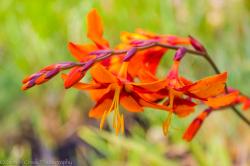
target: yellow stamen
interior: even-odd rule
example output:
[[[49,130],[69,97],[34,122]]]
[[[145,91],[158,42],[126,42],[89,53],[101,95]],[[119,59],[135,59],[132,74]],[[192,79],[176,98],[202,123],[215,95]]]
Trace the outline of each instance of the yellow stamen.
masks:
[[[106,110],[105,110],[103,115],[102,116],[100,124],[100,129],[102,129],[104,125],[105,120],[107,116],[113,109],[114,108],[116,108],[116,99],[115,101],[116,95],[116,90],[115,93],[114,98],[110,107],[108,111]]]
[[[124,119],[123,115],[120,114],[119,109],[119,99],[120,95],[121,87],[118,86],[120,85],[114,85],[116,86],[115,91],[114,97],[110,108],[107,112],[106,110],[102,116],[102,117],[100,125],[100,129],[102,129],[106,118],[109,113],[113,110],[114,110],[113,121],[113,128],[115,129],[116,133],[116,135],[118,135],[120,130],[123,134],[124,132]],[[127,74],[128,62],[123,62],[118,75],[121,78],[127,79]]]
[[[104,125],[105,120],[108,114],[113,110],[114,110],[113,121],[113,128],[115,129],[116,135],[118,135],[120,130],[123,134],[124,130],[124,118],[122,114],[120,114],[119,109],[119,101],[120,91],[121,91],[120,87],[116,87],[114,96],[110,109],[108,111],[104,111],[104,115],[103,113],[100,124],[100,129],[102,129]]]
[[[101,119],[100,126],[99,126],[102,131],[104,124],[107,114],[107,111],[104,111],[104,114],[103,114]]]
[[[121,131],[123,135],[124,133],[124,117],[122,113],[121,118]]]
[[[168,132],[170,125],[172,117],[172,112],[170,112],[167,117],[166,119],[163,123],[163,132],[165,136],[169,133]]]
[[[182,131],[182,129],[178,127],[171,126],[172,129],[176,131]]]
[[[119,110],[119,102],[120,90],[122,89],[118,88],[117,88],[115,92],[114,101],[114,108],[113,123],[113,127],[115,128],[117,136],[118,134],[120,130],[120,129],[123,130],[121,127],[122,127],[121,124],[121,116]]]
[[[169,89],[169,105],[168,105],[170,112],[167,117],[165,121],[163,123],[163,132],[165,136],[167,135],[171,122],[172,117],[173,113],[173,111],[174,97],[175,97],[174,92],[172,89]]]
[[[170,89],[169,90],[169,99],[170,101],[168,106],[172,111],[173,109],[174,99],[175,95],[174,94],[174,90]]]
[[[118,76],[121,78],[125,78],[126,79],[127,78],[127,74],[128,64],[130,62],[123,62],[120,70]]]

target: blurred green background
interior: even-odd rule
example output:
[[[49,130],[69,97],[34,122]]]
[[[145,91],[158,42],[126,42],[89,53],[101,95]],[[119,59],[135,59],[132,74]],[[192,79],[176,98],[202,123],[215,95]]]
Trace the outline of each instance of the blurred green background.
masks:
[[[46,84],[24,92],[20,90],[22,78],[37,71],[46,65],[58,62],[74,60],[67,49],[67,42],[72,41],[78,43],[86,42],[86,28],[85,15],[93,8],[97,8],[103,20],[105,31],[105,36],[114,47],[119,41],[119,35],[121,31],[133,31],[137,28],[142,28],[156,33],[171,34],[182,36],[192,35],[202,41],[221,70],[229,72],[228,84],[239,89],[245,93],[250,95],[250,0],[206,0],[202,1],[190,0],[186,1],[182,0],[139,0],[135,1],[127,0],[53,0],[21,0],[0,0],[0,127],[0,165],[4,165],[3,160],[18,165],[19,164],[29,165],[31,160],[56,161],[68,159],[75,165],[124,165],[128,166],[145,165],[191,165],[225,166],[229,165],[245,166],[250,165],[250,129],[231,110],[227,110],[212,114],[205,122],[198,134],[191,143],[187,143],[181,139],[183,132],[194,116],[184,119],[174,118],[172,127],[168,136],[164,137],[162,133],[161,124],[166,116],[163,112],[148,110],[138,116],[127,113],[125,125],[130,130],[127,136],[115,136],[114,132],[106,130],[98,131],[98,122],[87,117],[87,113],[93,104],[87,94],[74,89],[64,90],[62,80],[58,77]],[[189,56],[183,63],[182,74],[189,78],[196,79],[214,73],[204,60]],[[171,52],[164,58],[159,73],[165,73],[171,63]],[[250,118],[250,112],[243,113]],[[203,109],[199,107],[198,112]]]

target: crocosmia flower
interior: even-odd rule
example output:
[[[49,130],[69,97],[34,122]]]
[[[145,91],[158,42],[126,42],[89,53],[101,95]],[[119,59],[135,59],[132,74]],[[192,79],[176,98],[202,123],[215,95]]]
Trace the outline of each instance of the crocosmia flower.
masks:
[[[191,36],[185,37],[181,37],[174,35],[157,34],[138,29],[134,32],[123,32],[120,37],[121,41],[113,48],[109,46],[109,42],[104,38],[103,27],[101,19],[96,10],[94,9],[87,14],[87,36],[91,41],[91,43],[77,44],[79,43],[69,42],[68,47],[69,51],[76,60],[75,62],[65,62],[53,64],[45,67],[24,79],[22,89],[26,90],[36,85],[43,84],[62,72],[69,70],[69,72],[61,74],[66,89],[72,88],[88,92],[95,103],[93,107],[89,112],[89,117],[100,120],[100,130],[104,127],[105,121],[112,111],[113,115],[113,127],[117,135],[124,132],[126,127],[124,113],[119,109],[121,105],[126,111],[138,114],[142,114],[145,108],[153,108],[152,110],[164,111],[169,114],[163,122],[163,133],[167,136],[173,115],[182,118],[190,116],[196,111],[200,111],[184,132],[183,139],[187,141],[192,140],[211,113],[216,112],[225,108],[232,107],[234,111],[238,111],[234,106],[242,104],[242,109],[247,110],[250,106],[250,99],[239,91],[231,87],[229,89],[226,85],[228,75],[227,72],[220,73],[217,67],[208,54],[204,46],[195,38]],[[203,78],[197,81],[193,81],[180,73],[179,69],[185,56],[193,56],[191,55],[200,56],[207,60],[215,70],[217,74]],[[170,69],[165,69],[165,77],[159,77],[157,73],[161,61],[168,51],[174,52]],[[83,83],[82,79],[89,71],[91,78]],[[196,105],[203,105],[205,111],[196,110]],[[242,114],[237,112],[238,116]],[[247,119],[243,119],[248,123]]]

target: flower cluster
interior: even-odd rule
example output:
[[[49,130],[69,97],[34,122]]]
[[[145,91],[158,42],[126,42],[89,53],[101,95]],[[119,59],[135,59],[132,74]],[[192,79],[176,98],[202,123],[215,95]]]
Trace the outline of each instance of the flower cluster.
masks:
[[[197,81],[192,81],[180,75],[179,68],[184,57],[188,54],[204,57],[207,59],[208,55],[206,50],[200,42],[191,36],[187,37],[179,37],[172,35],[160,35],[147,32],[139,29],[135,33],[123,32],[121,35],[121,43],[117,45],[114,49],[110,48],[108,41],[103,36],[103,29],[101,19],[95,10],[91,10],[87,17],[87,37],[94,42],[90,44],[77,44],[70,42],[68,46],[70,52],[77,60],[77,62],[65,62],[51,65],[44,68],[38,72],[24,79],[22,89],[26,90],[36,85],[44,83],[62,71],[70,69],[69,74],[62,74],[65,88],[69,88],[73,87],[80,90],[88,91],[96,104],[89,112],[89,116],[95,118],[100,119],[100,128],[103,128],[107,116],[113,111],[113,126],[117,134],[124,131],[124,115],[119,110],[120,105],[130,112],[143,112],[146,107],[164,111],[168,114],[163,124],[163,132],[166,136],[171,123],[172,116],[184,117],[188,116],[194,112],[197,105],[203,105],[207,108],[196,117],[184,133],[183,138],[188,141],[194,137],[204,120],[210,113],[223,108],[243,104],[243,110],[250,108],[250,101],[248,97],[243,95],[237,90],[226,87],[227,72],[221,73],[201,79]],[[167,71],[165,78],[158,78],[156,74],[159,64],[163,56],[170,50],[175,50],[171,68]],[[92,80],[88,83],[84,83],[80,81],[89,70]]]

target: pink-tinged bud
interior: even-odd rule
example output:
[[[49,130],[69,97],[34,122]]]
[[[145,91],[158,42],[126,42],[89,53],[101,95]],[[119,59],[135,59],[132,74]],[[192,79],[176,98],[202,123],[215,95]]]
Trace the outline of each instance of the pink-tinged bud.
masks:
[[[130,60],[135,54],[137,52],[137,48],[136,47],[132,47],[131,49],[127,51],[126,55],[123,60],[124,62],[125,60],[125,62]]]
[[[46,73],[45,78],[45,79],[49,79],[53,77],[59,73],[60,71],[60,69],[59,68],[55,68],[55,69],[50,71]]]
[[[83,66],[77,66],[71,69],[71,70],[68,75],[68,76],[65,80],[64,85],[66,89],[70,88],[71,87],[78,82],[83,78],[87,70],[94,64],[95,60],[91,60],[89,61]]]
[[[35,84],[35,80],[33,80],[35,79],[31,80],[25,84],[23,85],[21,89],[24,90],[26,90],[34,86]]]
[[[87,62],[86,63],[83,67],[83,71],[87,71],[91,66],[92,68],[92,66],[96,61],[96,59],[91,59],[93,60],[90,60]]]
[[[175,61],[179,61],[183,58],[187,51],[188,50],[184,47],[182,47],[178,49],[175,54],[174,59]]]
[[[67,89],[71,87],[78,82],[83,78],[86,72],[86,71],[83,70],[84,66],[78,66],[73,68],[72,68],[69,73],[67,78],[66,78],[64,83],[64,87]]]
[[[33,75],[25,77],[22,81],[23,84],[27,83]]]
[[[39,85],[49,80],[47,78],[46,80],[46,75],[42,75],[36,79],[35,80],[35,84],[38,85]]]
[[[33,75],[25,77],[22,81],[23,84],[27,83],[34,75],[33,73]]]
[[[69,76],[65,79],[64,86],[67,89],[71,87],[75,84],[79,82],[84,76],[87,70],[95,63],[95,59],[89,61],[83,66],[77,66],[71,69],[71,70],[68,75]]]
[[[57,64],[54,64],[47,66],[41,69],[41,71],[49,71],[54,69],[59,65]]]
[[[25,77],[22,81],[23,85],[24,84],[33,79],[35,79],[42,75],[44,72],[37,72],[39,73],[35,73],[29,76]]]
[[[194,49],[201,52],[206,52],[206,50],[204,46],[196,39],[189,35],[190,42]]]
[[[56,68],[65,69],[71,68],[71,67],[75,66],[75,63],[73,62],[62,62],[61,64],[60,62]]]

